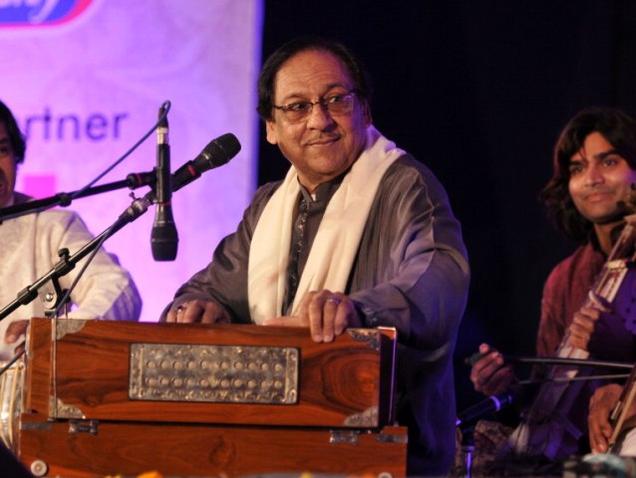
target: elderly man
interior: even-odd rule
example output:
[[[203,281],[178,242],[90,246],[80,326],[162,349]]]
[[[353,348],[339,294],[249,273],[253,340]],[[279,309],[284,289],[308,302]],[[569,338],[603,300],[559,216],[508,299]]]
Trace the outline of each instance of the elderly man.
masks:
[[[0,307],[6,305],[15,299],[19,291],[50,270],[59,261],[58,250],[66,247],[73,253],[92,239],[85,225],[75,213],[64,211],[46,211],[4,221],[0,226]],[[129,274],[124,270],[104,251],[99,251],[72,292],[71,299],[77,308],[68,313],[69,318],[99,318],[115,320],[138,320],[141,308],[141,300]],[[4,103],[0,102],[0,208],[27,201],[29,197],[14,191],[18,164],[24,160],[26,145],[13,115]],[[44,316],[44,311],[52,305],[43,300],[47,292],[53,292],[53,286],[40,289],[40,297],[28,304],[17,309],[0,323],[0,360],[7,360],[13,355],[16,344],[25,332],[30,318],[34,316]],[[60,280],[62,288],[69,288],[81,267],[77,267]]]
[[[284,181],[261,186],[235,233],[225,238],[215,251],[212,263],[180,288],[167,314],[168,322],[230,322],[309,327],[313,340],[329,342],[348,327],[394,326],[398,329],[400,401],[398,415],[409,427],[409,474],[447,473],[453,457],[454,400],[452,356],[458,325],[465,306],[470,272],[458,222],[452,214],[445,191],[429,170],[380,134],[371,124],[368,87],[360,64],[343,45],[320,39],[299,39],[284,45],[267,59],[259,79],[259,113],[265,122],[268,142],[276,144],[292,165]]]

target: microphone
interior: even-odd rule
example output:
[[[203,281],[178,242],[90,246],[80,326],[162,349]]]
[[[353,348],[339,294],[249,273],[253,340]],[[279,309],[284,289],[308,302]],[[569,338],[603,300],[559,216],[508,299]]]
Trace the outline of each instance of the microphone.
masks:
[[[172,261],[176,258],[178,246],[178,235],[172,212],[171,200],[172,194],[170,171],[170,150],[168,133],[167,104],[164,103],[159,110],[159,116],[160,122],[157,129],[157,164],[155,169],[156,175],[156,185],[155,189],[156,203],[155,216],[151,236],[151,245],[153,258],[157,261]]]
[[[503,393],[505,394],[493,395],[476,404],[469,407],[459,413],[456,422],[456,426],[460,427],[468,423],[474,422],[487,415],[496,412],[513,403],[515,396],[513,393]]]
[[[241,146],[237,138],[232,133],[226,133],[210,142],[195,159],[187,162],[171,175],[171,184],[173,193],[200,177],[203,172],[221,166],[225,164],[240,151]],[[142,198],[137,199],[120,215],[117,224],[111,228],[115,231],[138,218],[141,214],[145,213],[149,206],[156,201],[156,195],[155,191],[151,190]]]
[[[203,172],[224,165],[240,151],[241,146],[236,136],[231,133],[226,133],[210,142],[194,160],[189,161],[176,170],[172,177],[172,190],[176,191],[200,177]]]

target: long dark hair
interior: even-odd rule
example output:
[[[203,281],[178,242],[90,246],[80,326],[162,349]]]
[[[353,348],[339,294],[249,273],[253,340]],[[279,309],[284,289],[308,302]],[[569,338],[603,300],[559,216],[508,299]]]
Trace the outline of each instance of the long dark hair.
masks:
[[[593,228],[592,223],[582,216],[576,208],[569,194],[568,185],[570,177],[569,166],[571,157],[581,149],[587,136],[594,132],[600,133],[628,163],[632,169],[636,169],[636,121],[625,113],[615,108],[601,107],[591,107],[583,110],[576,114],[567,124],[561,133],[554,150],[553,161],[553,172],[552,176],[542,191],[540,197],[546,208],[548,216],[558,229],[574,240],[581,243],[587,241]]]
[[[23,136],[12,113],[5,103],[0,100],[0,123],[4,124],[6,128],[13,154],[17,163],[21,163],[24,159],[26,147],[26,144]]]

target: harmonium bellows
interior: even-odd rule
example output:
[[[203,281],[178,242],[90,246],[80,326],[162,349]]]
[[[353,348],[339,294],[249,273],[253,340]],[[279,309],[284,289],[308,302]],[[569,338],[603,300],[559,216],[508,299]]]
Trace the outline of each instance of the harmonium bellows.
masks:
[[[161,324],[83,320],[50,320],[33,318],[28,340],[20,430],[15,446],[22,462],[39,474],[58,474],[63,476],[132,475],[155,469],[166,475],[238,476],[273,473],[298,473],[307,472],[352,475],[401,476],[405,474],[406,428],[394,426],[394,405],[396,333],[392,328],[350,329],[330,343],[314,343],[306,328],[245,325]]]

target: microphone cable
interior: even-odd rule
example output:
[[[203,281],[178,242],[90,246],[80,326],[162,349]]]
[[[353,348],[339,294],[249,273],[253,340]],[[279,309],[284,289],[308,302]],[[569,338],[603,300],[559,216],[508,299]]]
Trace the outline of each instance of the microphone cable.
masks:
[[[74,192],[71,196],[71,200],[75,198],[87,189],[91,187],[115,168],[129,156],[147,139],[154,133],[159,126],[166,118],[171,106],[171,102],[167,100],[162,103],[161,107],[163,110],[163,114],[159,116],[156,122],[147,133],[146,133],[130,148],[119,158],[116,160],[101,173],[81,189]]]

